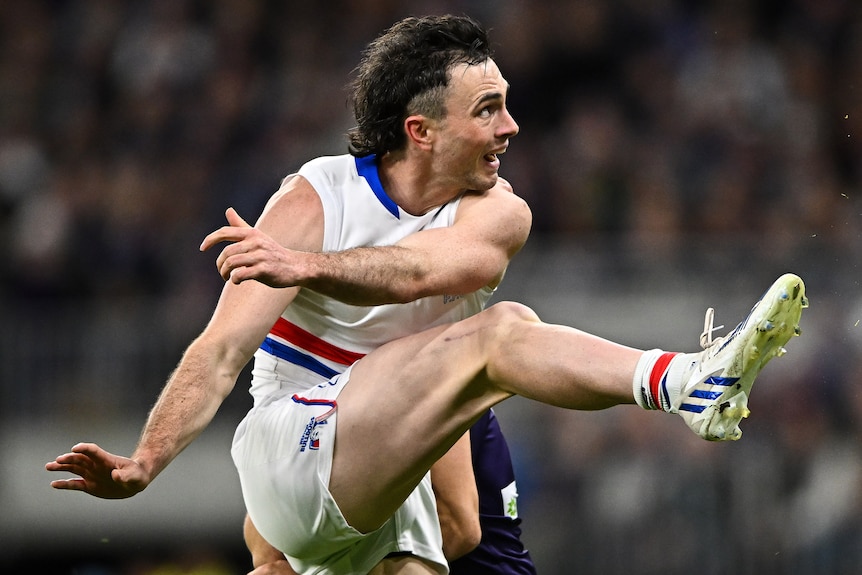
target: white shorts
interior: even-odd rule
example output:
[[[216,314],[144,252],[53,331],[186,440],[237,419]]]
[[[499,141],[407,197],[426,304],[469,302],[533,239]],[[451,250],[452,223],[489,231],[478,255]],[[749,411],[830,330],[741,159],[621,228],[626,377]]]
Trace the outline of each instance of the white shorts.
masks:
[[[379,530],[363,535],[348,525],[328,490],[333,456],[337,410],[335,399],[349,379],[349,370],[327,382],[300,393],[282,391],[273,394],[252,408],[237,428],[232,447],[232,455],[239,474],[243,495],[248,512],[257,529],[267,541],[287,555],[292,566],[301,574],[364,575],[390,553],[408,552],[433,563],[441,575],[449,572],[442,550],[442,539],[429,473],[396,513]]]

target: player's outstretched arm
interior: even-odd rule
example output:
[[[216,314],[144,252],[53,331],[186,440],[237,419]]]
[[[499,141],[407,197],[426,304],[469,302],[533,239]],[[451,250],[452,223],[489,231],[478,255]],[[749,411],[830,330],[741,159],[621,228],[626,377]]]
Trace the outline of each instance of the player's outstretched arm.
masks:
[[[78,478],[56,480],[51,484],[58,489],[83,491],[98,497],[114,498],[131,496],[147,487],[164,468],[208,426],[221,404],[234,387],[237,378],[277,319],[295,296],[297,290],[289,289],[274,290],[258,282],[246,282],[240,285],[227,282],[210,321],[202,333],[189,345],[177,367],[169,378],[147,420],[134,453],[128,458],[113,455],[93,444],[79,444],[47,465],[47,470],[74,473]],[[283,221],[264,216],[261,220],[264,231],[284,243],[302,250],[320,249],[322,226],[320,202],[291,203],[292,212],[303,225],[288,225]]]

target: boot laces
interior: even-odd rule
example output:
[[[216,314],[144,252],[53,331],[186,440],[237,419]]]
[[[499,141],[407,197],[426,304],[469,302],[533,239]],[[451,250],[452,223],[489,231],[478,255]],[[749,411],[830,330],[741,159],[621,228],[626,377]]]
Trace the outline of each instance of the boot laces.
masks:
[[[706,310],[704,322],[704,329],[700,336],[700,346],[705,350],[712,347],[723,340],[724,338],[713,339],[713,333],[716,331],[723,328],[723,324],[717,327],[714,327],[714,308],[711,307]]]

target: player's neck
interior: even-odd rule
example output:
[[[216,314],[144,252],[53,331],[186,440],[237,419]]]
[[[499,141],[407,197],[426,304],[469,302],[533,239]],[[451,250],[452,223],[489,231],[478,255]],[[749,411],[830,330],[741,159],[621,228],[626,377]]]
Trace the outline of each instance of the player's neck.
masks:
[[[404,211],[413,215],[421,215],[450,201],[461,191],[448,189],[436,181],[431,170],[417,162],[413,162],[402,156],[395,156],[387,153],[380,161],[378,168],[380,180],[387,195]]]

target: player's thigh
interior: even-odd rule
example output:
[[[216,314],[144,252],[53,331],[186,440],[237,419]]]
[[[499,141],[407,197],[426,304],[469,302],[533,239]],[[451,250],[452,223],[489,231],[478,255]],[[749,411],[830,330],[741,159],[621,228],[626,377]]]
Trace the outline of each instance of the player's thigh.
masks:
[[[368,575],[439,575],[439,571],[436,570],[424,561],[417,557],[409,555],[404,556],[390,557],[383,560],[370,571]]]
[[[355,511],[360,508],[379,510],[381,514],[391,513],[408,494],[429,468],[472,424],[486,409],[511,395],[499,389],[485,379],[485,368],[501,331],[505,332],[515,310],[496,306],[482,313],[457,323],[439,327],[389,343],[370,354],[353,366],[349,381],[339,395],[335,452],[329,488],[349,522],[358,529],[370,526]]]
[[[354,459],[353,454],[363,454],[355,458],[358,466],[377,459],[383,462],[385,468],[409,467],[418,465],[430,467],[470,426],[477,416],[508,395],[493,388],[484,378],[484,369],[487,360],[488,332],[484,330],[480,315],[462,321],[436,328],[389,343],[369,354],[351,367],[350,380],[338,396],[338,425],[336,431],[336,461],[343,457]],[[398,454],[398,464],[389,466],[393,454]],[[386,477],[378,469],[376,476]]]
[[[472,317],[402,338],[380,347],[352,366],[350,380],[338,396],[339,429],[349,428],[352,440],[373,449],[369,440],[384,441],[384,445],[401,442],[404,447],[411,446],[409,453],[421,452],[417,445],[437,445],[444,440],[454,442],[486,408],[512,395],[487,379],[486,368],[491,357],[505,352],[506,335],[521,321],[536,317],[529,308],[507,302],[494,306]]]

